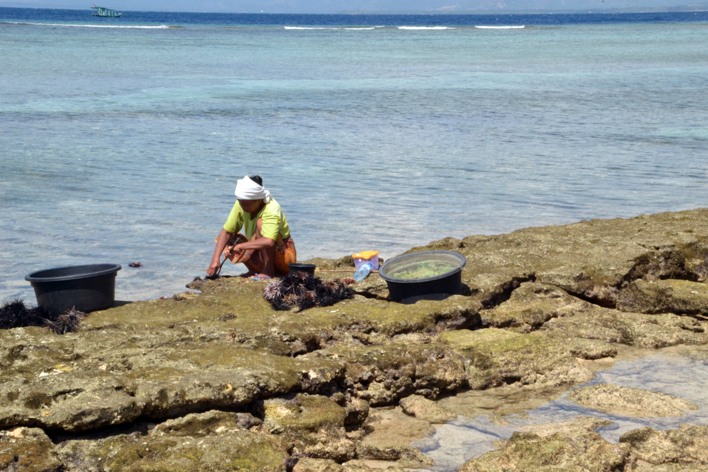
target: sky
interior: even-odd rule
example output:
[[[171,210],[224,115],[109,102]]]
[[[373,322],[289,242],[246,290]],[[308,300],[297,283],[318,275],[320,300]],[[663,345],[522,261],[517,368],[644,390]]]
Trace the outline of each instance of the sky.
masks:
[[[95,4],[124,11],[180,11],[203,12],[236,12],[251,13],[255,12],[276,13],[331,13],[354,12],[389,12],[404,13],[408,12],[443,13],[486,11],[506,12],[536,10],[549,11],[579,10],[640,9],[671,8],[693,4],[708,5],[705,0],[96,0]],[[88,0],[0,0],[0,7],[58,8],[77,9],[88,9],[94,1]]]

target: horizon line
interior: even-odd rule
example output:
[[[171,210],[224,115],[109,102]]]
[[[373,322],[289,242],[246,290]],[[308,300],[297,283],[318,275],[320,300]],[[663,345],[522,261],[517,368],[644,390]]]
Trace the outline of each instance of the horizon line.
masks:
[[[409,15],[507,15],[530,14],[602,14],[625,13],[695,13],[708,11],[708,4],[702,2],[701,4],[659,8],[625,8],[603,9],[549,9],[479,10],[468,10],[450,11],[428,10],[407,11],[393,10],[345,10],[337,12],[275,12],[253,11],[210,11],[170,10],[116,10],[122,12],[165,13],[219,14],[293,15],[398,15],[402,16]],[[57,10],[80,11],[90,10],[90,8],[61,8],[18,6],[0,6],[0,8],[40,10]]]

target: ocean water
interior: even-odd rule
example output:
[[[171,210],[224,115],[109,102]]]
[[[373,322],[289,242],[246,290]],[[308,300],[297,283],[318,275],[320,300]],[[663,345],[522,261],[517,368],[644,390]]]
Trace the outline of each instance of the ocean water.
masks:
[[[469,16],[224,15],[126,12],[121,19],[91,18],[89,11],[0,9],[0,301],[19,297],[34,304],[34,293],[23,277],[32,271],[67,265],[106,262],[122,264],[115,289],[118,300],[135,300],[169,296],[206,270],[215,238],[233,203],[236,178],[259,173],[288,216],[300,259],[341,256],[375,248],[385,259],[441,237],[508,232],[523,227],[705,207],[708,201],[708,13]],[[223,273],[239,274],[243,267],[230,266]],[[143,268],[128,268],[129,262],[142,262]]]

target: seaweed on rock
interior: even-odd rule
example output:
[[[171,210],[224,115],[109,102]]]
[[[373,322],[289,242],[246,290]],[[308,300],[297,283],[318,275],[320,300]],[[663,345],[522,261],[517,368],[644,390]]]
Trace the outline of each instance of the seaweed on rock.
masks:
[[[34,326],[46,327],[58,334],[64,334],[77,330],[81,320],[86,314],[74,308],[62,313],[55,315],[43,310],[39,307],[33,307],[29,308],[20,300],[11,300],[0,307],[0,329],[7,329],[19,327]]]
[[[278,280],[270,282],[264,289],[264,297],[275,310],[287,310],[296,306],[301,310],[317,306],[330,306],[342,300],[353,298],[353,290],[345,285],[345,283],[339,280],[324,282],[320,279],[304,272],[293,272]]]
[[[46,319],[44,325],[46,326],[57,334],[64,334],[76,331],[85,314],[74,307],[72,309],[60,314],[52,319]]]

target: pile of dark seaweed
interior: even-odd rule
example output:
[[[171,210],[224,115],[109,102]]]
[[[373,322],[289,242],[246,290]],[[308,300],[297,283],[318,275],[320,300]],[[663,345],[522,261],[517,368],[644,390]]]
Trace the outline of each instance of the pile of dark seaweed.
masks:
[[[29,308],[20,300],[14,300],[4,304],[0,308],[0,329],[7,329],[19,327],[34,326],[46,327],[58,334],[64,334],[77,330],[81,320],[86,314],[74,308],[59,314],[52,314],[38,307]]]
[[[288,310],[296,306],[301,310],[317,306],[330,306],[342,300],[352,298],[355,292],[342,281],[338,280],[324,282],[318,278],[304,272],[292,272],[281,279],[272,281],[264,288],[264,298],[277,310]]]

